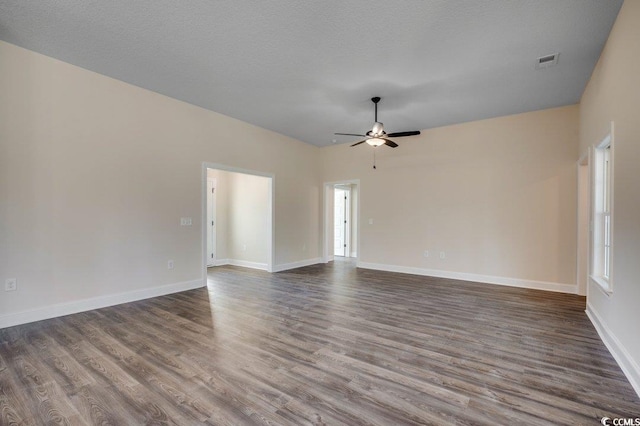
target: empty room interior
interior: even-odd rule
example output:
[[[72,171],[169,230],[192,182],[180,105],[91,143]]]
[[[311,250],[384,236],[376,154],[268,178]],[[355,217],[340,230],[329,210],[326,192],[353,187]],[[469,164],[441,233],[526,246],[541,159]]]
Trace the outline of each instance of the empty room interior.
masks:
[[[0,0],[0,284],[0,425],[82,424],[459,425],[638,425],[640,421],[640,0],[335,1],[307,2],[195,1],[32,2]]]

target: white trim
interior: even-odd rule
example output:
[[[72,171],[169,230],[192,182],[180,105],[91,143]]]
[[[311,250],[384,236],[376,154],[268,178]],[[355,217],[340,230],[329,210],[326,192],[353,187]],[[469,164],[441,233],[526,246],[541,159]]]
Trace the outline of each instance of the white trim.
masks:
[[[350,254],[350,257],[354,258],[357,257],[357,253],[356,251],[352,251]]]
[[[612,266],[614,263],[614,190],[614,179],[615,125],[613,120],[609,124],[609,132],[603,137],[601,141],[591,147],[592,158],[590,156],[591,190],[590,199],[591,203],[590,240],[590,268],[589,272],[591,281],[601,288],[604,294],[609,296],[613,293],[614,277],[614,271]],[[603,149],[609,148],[608,189],[608,195],[610,200],[609,209],[610,226],[609,231],[609,246],[610,248],[608,262],[609,267],[609,276],[605,278],[604,273],[602,263],[608,261],[599,258],[605,256],[600,247],[604,244],[602,238],[596,231],[596,226],[604,226],[600,224],[600,216],[604,213],[598,208],[597,203],[602,200],[598,197],[599,192],[596,188],[600,188],[597,182],[597,178],[601,175],[602,171],[597,171],[600,164],[599,156],[604,155]]]
[[[589,275],[588,279],[602,292],[605,296],[609,297],[613,294],[611,287],[610,288],[610,283],[600,277],[593,275]]]
[[[577,284],[570,284],[502,277],[459,272],[419,268],[413,267],[362,262],[357,262],[357,267],[361,268],[418,275],[461,280],[523,288],[542,290],[566,293],[577,294]]]
[[[261,270],[268,271],[268,264],[266,263],[254,262],[242,260],[232,259],[228,259],[227,265],[242,267]]]
[[[207,267],[215,266],[217,254],[217,229],[215,225],[217,222],[217,207],[216,203],[217,193],[216,191],[217,187],[217,178],[211,178],[207,176],[207,182],[206,201],[207,205],[206,210],[206,222],[207,244]],[[208,242],[209,237],[211,237],[211,252]],[[212,191],[208,190],[211,185]]]
[[[640,397],[640,367],[634,360],[629,353],[618,339],[605,324],[597,313],[588,302],[587,307],[585,311],[588,317],[594,326],[599,336],[609,351],[616,361],[636,392]]]
[[[283,271],[297,268],[316,264],[323,263],[323,258],[319,257],[316,258],[308,259],[289,263],[277,265],[273,268],[273,272],[279,272]]]
[[[202,279],[193,280],[160,286],[101,296],[69,302],[61,303],[44,307],[0,316],[0,328],[8,327],[87,311],[120,304],[132,302],[179,292],[204,287],[206,286],[206,282],[203,283]]]
[[[323,259],[320,257],[309,259],[278,265],[275,265],[272,272],[278,272],[297,268],[316,264],[323,263]],[[267,271],[267,265],[263,263],[250,262],[246,261],[230,259],[220,259],[216,261],[216,266],[221,266],[228,265],[244,267],[263,270]]]
[[[220,259],[216,261],[215,266],[222,266],[227,265],[243,267],[268,271],[268,265],[265,263],[254,262],[234,259]]]
[[[579,159],[576,164],[577,199],[576,220],[576,246],[577,250],[576,263],[576,274],[577,294],[584,296],[588,294],[589,280],[591,269],[590,263],[591,259],[591,223],[592,219],[591,196],[592,187],[591,180],[591,149],[587,148],[586,152]],[[581,250],[586,250],[585,264],[581,264]],[[586,224],[581,222],[580,217],[586,213]],[[586,212],[581,209],[586,205]],[[585,188],[587,193],[582,195]],[[587,173],[583,177],[583,170]],[[580,243],[584,240],[584,244]]]

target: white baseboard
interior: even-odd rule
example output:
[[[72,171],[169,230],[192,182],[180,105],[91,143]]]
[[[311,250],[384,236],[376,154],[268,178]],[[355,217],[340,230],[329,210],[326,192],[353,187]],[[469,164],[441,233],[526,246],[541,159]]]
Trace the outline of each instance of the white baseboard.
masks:
[[[636,362],[618,339],[604,323],[601,318],[589,303],[587,303],[586,313],[596,330],[601,339],[620,367],[623,372],[638,395],[640,397],[640,368]]]
[[[355,258],[357,257],[357,252],[354,251],[350,253],[350,257]]]
[[[243,260],[229,259],[229,265],[249,268],[263,270],[267,271],[268,269],[268,264],[266,263],[262,263],[246,261]]]
[[[357,267],[361,268],[418,275],[453,279],[516,287],[542,290],[575,294],[577,293],[577,285],[551,282],[529,280],[467,273],[411,267],[363,262],[358,262]]]
[[[227,265],[243,267],[262,270],[268,271],[268,263],[263,263],[247,261],[234,259],[220,259],[215,261],[215,266],[220,266]]]
[[[273,268],[273,272],[279,272],[283,271],[297,268],[316,264],[323,263],[322,257],[316,257],[318,258],[307,259],[295,262],[284,264],[277,265]]]
[[[0,328],[4,328],[67,315],[145,299],[198,288],[206,286],[205,280],[201,279],[182,282],[155,287],[108,295],[57,304],[39,308],[3,315],[0,316]]]

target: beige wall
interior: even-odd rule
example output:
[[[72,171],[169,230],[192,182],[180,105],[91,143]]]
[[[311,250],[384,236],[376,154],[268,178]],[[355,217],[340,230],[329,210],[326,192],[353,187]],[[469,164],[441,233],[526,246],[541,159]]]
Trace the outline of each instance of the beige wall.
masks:
[[[609,345],[618,351],[618,357],[629,359],[626,368],[634,374],[636,390],[640,393],[640,335],[637,328],[640,323],[640,118],[640,24],[640,1],[626,0],[623,5],[600,59],[582,97],[580,107],[580,150],[582,154],[591,146],[600,142],[607,133],[611,121],[615,122],[614,159],[613,251],[612,275],[613,293],[609,296],[605,295],[596,284],[590,283],[588,290],[588,307],[601,323],[602,330],[609,335]]]
[[[346,145],[323,148],[324,182],[360,179],[360,261],[373,264],[403,266],[434,271],[452,271],[480,275],[574,285],[576,265],[576,162],[578,150],[578,106],[559,108],[427,130],[418,137],[399,139],[400,149],[377,148],[377,170],[372,170],[373,148],[364,145],[352,148]],[[445,259],[438,258],[441,251],[445,251]],[[428,259],[422,254],[429,250]]]
[[[269,178],[236,173],[229,173],[229,188],[227,201],[229,210],[228,219],[228,251],[230,259],[263,264],[268,264],[268,238]]]
[[[0,316],[81,300],[202,279],[202,165],[204,161],[275,174],[275,266],[319,257],[321,225],[319,149],[283,136],[2,42],[0,44],[0,278],[18,277],[18,292],[0,293]],[[192,227],[179,227],[180,217],[193,217]],[[175,260],[175,270],[167,270],[167,259]]]

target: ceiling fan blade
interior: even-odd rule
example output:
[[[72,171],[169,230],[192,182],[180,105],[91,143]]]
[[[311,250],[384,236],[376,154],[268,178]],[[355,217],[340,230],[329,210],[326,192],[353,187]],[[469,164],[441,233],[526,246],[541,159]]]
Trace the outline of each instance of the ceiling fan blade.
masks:
[[[398,144],[390,140],[386,139],[383,139],[386,141],[385,144],[386,145],[392,148],[394,148],[398,147]]]
[[[386,136],[391,137],[402,137],[411,136],[420,135],[420,131],[407,131],[405,132],[399,132],[387,134]]]
[[[352,147],[353,147],[361,144],[367,141],[366,140],[360,141],[349,146]]]
[[[365,137],[366,135],[359,134],[343,133],[334,133],[334,135],[339,135],[350,136],[354,136]]]

